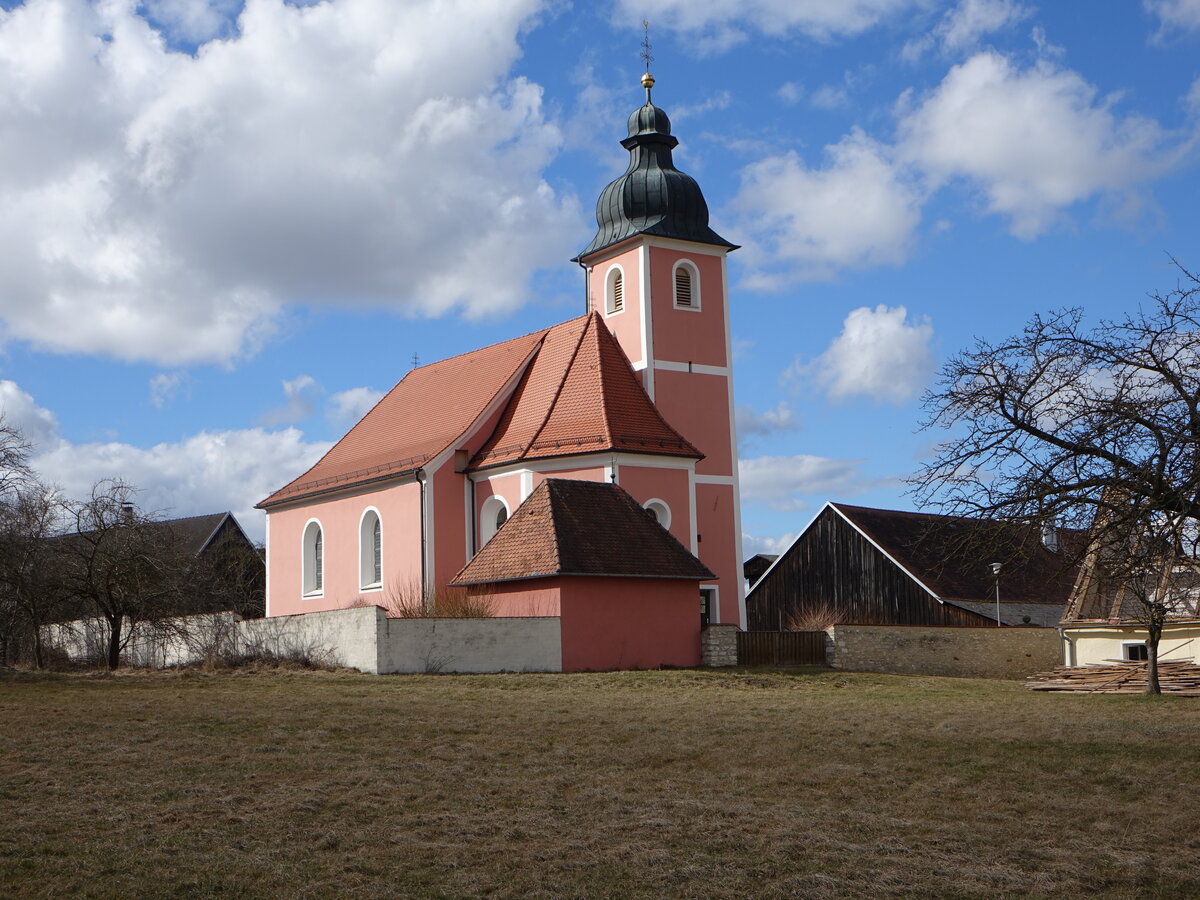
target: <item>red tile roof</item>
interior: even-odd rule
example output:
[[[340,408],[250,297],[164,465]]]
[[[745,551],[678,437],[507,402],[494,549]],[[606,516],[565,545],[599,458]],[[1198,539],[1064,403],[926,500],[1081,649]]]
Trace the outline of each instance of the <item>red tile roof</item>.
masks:
[[[702,454],[667,423],[642,388],[628,360],[598,314],[592,313],[541,331],[412,370],[312,468],[258,504],[263,507],[412,472],[458,442],[515,376],[521,376],[495,431],[478,454],[473,465],[483,467],[530,459],[615,450],[701,458]]]
[[[339,488],[414,471],[456,442],[477,419],[508,381],[517,374],[552,329],[547,329],[412,370],[309,470],[258,504],[260,508]]]
[[[488,583],[564,575],[616,576],[681,579],[701,581],[716,578],[709,570],[618,485],[562,479],[544,480],[451,583],[461,585]]]
[[[536,359],[526,372],[495,431],[471,463],[476,469],[524,460],[611,450],[701,458],[702,454],[667,423],[643,389],[621,347],[597,313],[581,318],[549,332]]]

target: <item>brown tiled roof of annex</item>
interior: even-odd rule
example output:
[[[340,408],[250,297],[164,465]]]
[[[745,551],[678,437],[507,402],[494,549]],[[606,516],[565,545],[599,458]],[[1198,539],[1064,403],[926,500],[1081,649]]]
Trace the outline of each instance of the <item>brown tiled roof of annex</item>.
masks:
[[[494,433],[472,461],[472,468],[485,468],[517,461],[612,450],[700,458],[704,455],[665,421],[634,373],[628,358],[599,315],[592,313],[548,334],[534,362],[528,367]]]
[[[705,581],[716,577],[624,490],[615,484],[549,478],[540,484],[450,584],[460,585],[482,584],[535,578],[572,575],[663,578]]]
[[[1058,529],[1059,552],[1052,552],[1043,545],[1039,527],[1017,523],[998,522],[925,513],[870,508],[830,503],[903,567],[942,600],[994,603],[994,578],[989,563],[1002,561],[1001,604],[1065,604],[1075,580],[1081,533],[1071,529]]]
[[[259,503],[260,508],[332,490],[415,471],[455,442],[478,418],[502,389],[538,350],[546,336],[560,329],[570,330],[582,324],[582,318],[411,370],[345,435],[313,467]]]

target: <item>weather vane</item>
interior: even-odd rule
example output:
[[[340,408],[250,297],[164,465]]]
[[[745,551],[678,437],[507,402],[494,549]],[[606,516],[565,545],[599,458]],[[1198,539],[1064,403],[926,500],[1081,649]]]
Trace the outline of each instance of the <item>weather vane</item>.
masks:
[[[654,78],[650,73],[650,66],[654,59],[651,52],[652,48],[649,37],[649,22],[645,18],[642,23],[644,32],[644,37],[641,46],[641,57],[645,64],[646,72],[641,78],[641,82],[646,91],[647,100],[647,104],[651,103],[650,92],[655,82]]]

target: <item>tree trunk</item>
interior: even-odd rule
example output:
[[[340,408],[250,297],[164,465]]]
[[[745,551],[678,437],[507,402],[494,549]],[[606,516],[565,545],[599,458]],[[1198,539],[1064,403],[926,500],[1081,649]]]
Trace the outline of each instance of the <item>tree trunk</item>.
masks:
[[[44,652],[40,627],[36,619],[32,626],[33,651],[34,665],[35,669],[40,670],[44,668],[45,663],[44,656]]]
[[[110,630],[107,651],[107,665],[110,670],[116,670],[120,664],[122,616],[111,617],[106,617],[110,626]]]
[[[1147,649],[1147,695],[1162,695],[1158,672],[1158,653],[1161,634],[1161,625],[1151,622],[1148,628],[1148,634],[1146,643]]]

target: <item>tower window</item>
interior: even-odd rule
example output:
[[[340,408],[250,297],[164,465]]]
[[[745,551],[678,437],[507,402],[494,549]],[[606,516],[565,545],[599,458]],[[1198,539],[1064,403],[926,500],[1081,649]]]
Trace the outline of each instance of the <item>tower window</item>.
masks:
[[[682,309],[699,309],[700,303],[700,289],[699,274],[694,264],[688,261],[681,261],[675,264],[673,276],[674,300],[674,307]]]
[[[376,510],[369,509],[363,514],[360,525],[359,545],[360,555],[360,589],[380,588],[382,584],[382,530],[380,516]]]
[[[609,272],[606,279],[606,314],[614,314],[622,312],[624,308],[623,283],[623,273],[620,268],[614,266]]]
[[[306,526],[303,537],[302,548],[302,590],[304,595],[320,595],[323,590],[323,538],[321,525],[315,520],[311,520]]]

